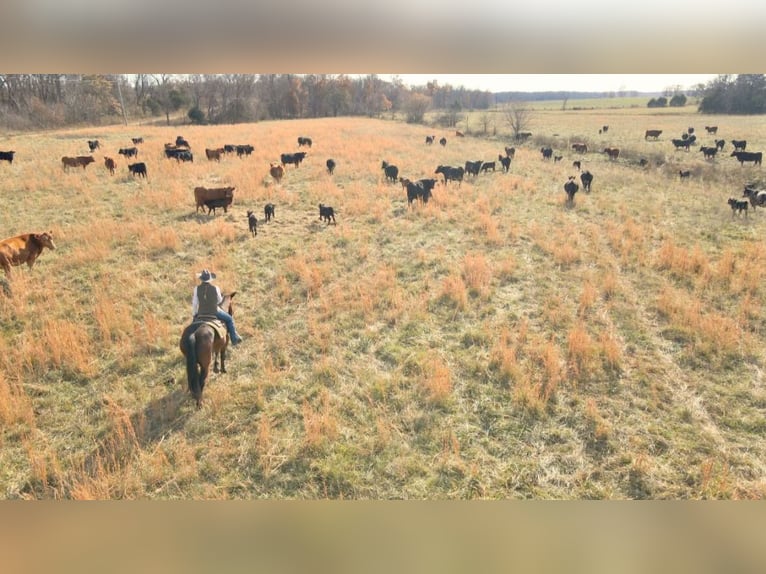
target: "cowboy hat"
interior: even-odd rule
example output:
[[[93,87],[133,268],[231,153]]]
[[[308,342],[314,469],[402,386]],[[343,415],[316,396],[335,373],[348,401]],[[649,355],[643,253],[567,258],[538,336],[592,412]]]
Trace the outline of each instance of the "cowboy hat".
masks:
[[[211,272],[207,269],[204,269],[198,276],[199,279],[204,282],[208,282],[214,279],[216,279],[216,274]]]

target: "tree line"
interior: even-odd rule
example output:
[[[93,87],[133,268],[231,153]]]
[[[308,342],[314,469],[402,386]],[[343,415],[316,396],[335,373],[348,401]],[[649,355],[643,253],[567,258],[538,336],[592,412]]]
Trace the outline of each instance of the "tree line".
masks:
[[[720,75],[715,79],[707,84],[702,90],[702,98],[699,105],[699,111],[703,113],[738,114],[761,114],[766,113],[766,76],[762,74],[741,74],[736,76],[728,75]]]
[[[228,124],[275,119],[288,119],[342,116],[360,116],[377,117],[400,114],[410,122],[422,122],[428,109],[445,109],[456,113],[462,110],[485,110],[494,105],[494,96],[490,92],[430,82],[423,86],[405,86],[398,76],[386,81],[375,75],[359,76],[320,74],[200,74],[184,75],[162,74],[103,75],[95,74],[0,74],[0,126],[9,129],[46,129],[81,124],[96,125],[158,118],[168,124],[180,117],[186,122],[197,124]]]

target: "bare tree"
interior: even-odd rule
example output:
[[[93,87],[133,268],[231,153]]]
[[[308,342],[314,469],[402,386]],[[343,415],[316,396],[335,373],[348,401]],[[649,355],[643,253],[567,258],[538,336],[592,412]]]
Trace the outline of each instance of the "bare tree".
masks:
[[[511,129],[514,140],[518,141],[522,139],[521,133],[528,131],[532,121],[532,113],[530,109],[524,107],[518,103],[511,102],[503,111],[503,115],[506,122]]]

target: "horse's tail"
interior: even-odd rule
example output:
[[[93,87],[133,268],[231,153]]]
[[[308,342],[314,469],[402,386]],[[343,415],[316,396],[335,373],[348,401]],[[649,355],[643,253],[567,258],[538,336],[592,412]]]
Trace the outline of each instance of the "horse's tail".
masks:
[[[201,391],[197,366],[196,339],[196,334],[192,331],[184,340],[186,360],[186,364],[188,387],[193,396],[198,403],[201,397]]]

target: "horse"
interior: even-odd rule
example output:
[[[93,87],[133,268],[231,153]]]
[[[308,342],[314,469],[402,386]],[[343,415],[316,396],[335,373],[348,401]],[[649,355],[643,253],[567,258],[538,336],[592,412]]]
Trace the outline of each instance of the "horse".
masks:
[[[219,373],[219,356],[220,358],[220,372],[226,373],[225,364],[225,352],[230,340],[227,332],[225,338],[221,338],[210,325],[196,318],[191,324],[184,329],[180,341],[180,349],[186,360],[186,365],[188,388],[195,400],[197,408],[201,407],[202,394],[212,361],[214,372]],[[236,295],[236,291],[229,294],[223,294],[223,300],[220,307],[232,315],[232,299]]]

